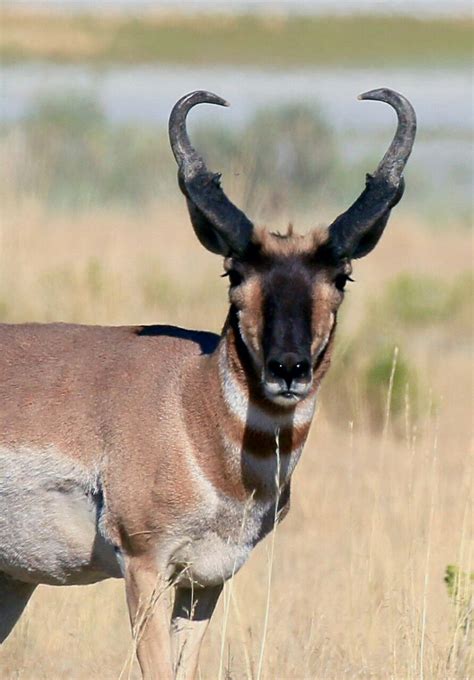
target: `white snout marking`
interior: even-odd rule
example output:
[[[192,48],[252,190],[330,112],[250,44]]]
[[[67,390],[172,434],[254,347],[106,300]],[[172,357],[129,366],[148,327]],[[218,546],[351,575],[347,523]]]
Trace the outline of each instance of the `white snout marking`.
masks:
[[[277,415],[268,413],[258,406],[250,401],[247,393],[242,387],[230,368],[227,360],[225,347],[223,347],[219,360],[219,368],[224,400],[229,409],[242,425],[246,425],[253,429],[265,432],[274,432],[276,427],[281,427],[293,425],[297,427],[308,425],[313,417],[316,403],[316,399],[314,395],[295,404],[285,399],[284,405],[294,407],[285,413]]]

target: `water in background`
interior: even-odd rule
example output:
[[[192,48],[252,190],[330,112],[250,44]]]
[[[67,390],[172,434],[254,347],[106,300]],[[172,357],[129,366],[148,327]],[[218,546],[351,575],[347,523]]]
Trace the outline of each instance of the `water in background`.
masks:
[[[425,69],[351,69],[343,68],[286,70],[151,66],[98,69],[92,66],[38,64],[4,65],[0,71],[1,93],[1,118],[5,126],[20,120],[41,96],[75,91],[95,95],[110,124],[152,125],[164,128],[172,105],[183,93],[196,89],[206,89],[216,92],[231,102],[230,110],[202,106],[193,111],[190,127],[206,123],[241,127],[260,109],[298,103],[311,105],[320,110],[332,130],[343,162],[354,165],[366,157],[375,156],[388,142],[395,126],[394,115],[386,105],[356,101],[358,93],[384,85],[402,92],[411,100],[417,112],[419,125],[418,138],[407,175],[415,177],[417,190],[436,212],[446,200],[458,212],[469,215],[472,201],[472,76],[469,68]]]
[[[337,9],[333,0],[234,0],[230,3],[223,0],[194,0],[182,3],[182,0],[160,0],[160,7],[185,12],[215,11],[233,13],[266,12],[270,4],[272,11],[290,12],[294,14],[303,14],[332,13],[336,11],[340,13],[360,12],[400,14],[431,15],[437,16],[444,15],[469,15],[473,9],[470,0],[400,0],[387,6],[379,0],[338,0]],[[130,9],[136,11],[137,7],[156,10],[156,3],[152,0],[114,0],[114,5],[124,10]],[[91,7],[95,9],[101,4],[96,0],[68,0],[67,6],[70,11],[82,11]],[[27,6],[56,7],[60,5],[64,11],[64,0],[27,0]],[[19,6],[26,4],[24,0],[8,0],[8,5]]]

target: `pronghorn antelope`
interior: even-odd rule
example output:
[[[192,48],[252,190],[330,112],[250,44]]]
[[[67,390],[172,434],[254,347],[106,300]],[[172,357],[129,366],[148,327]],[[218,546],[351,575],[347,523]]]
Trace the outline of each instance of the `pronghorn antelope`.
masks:
[[[223,194],[219,175],[211,173],[188,139],[185,117],[197,103],[227,104],[221,97],[201,90],[180,98],[170,115],[169,129],[171,146],[179,168],[178,177],[198,240],[209,250],[224,257],[224,269],[229,278],[230,307],[221,335],[169,326],[119,327],[92,327],[64,324],[0,325],[0,642],[8,636],[38,584],[87,584],[111,577],[124,577],[131,622],[136,635],[138,659],[145,679],[195,678],[201,641],[224,583],[245,563],[253,547],[272,529],[274,517],[282,517],[289,508],[291,475],[301,455],[313,415],[318,388],[329,365],[338,312],[351,271],[351,260],[367,255],[380,239],[391,211],[404,193],[403,171],[412,148],[416,129],[415,111],[403,95],[381,88],[359,97],[389,103],[399,116],[397,130],[390,147],[357,200],[329,226],[299,237],[290,230],[283,236],[257,227]],[[171,624],[167,621],[165,600],[156,593],[168,583],[176,589]]]

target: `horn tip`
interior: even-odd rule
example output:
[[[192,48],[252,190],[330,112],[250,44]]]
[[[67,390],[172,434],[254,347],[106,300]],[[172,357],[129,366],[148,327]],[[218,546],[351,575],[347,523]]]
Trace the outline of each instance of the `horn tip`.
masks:
[[[218,95],[209,91],[198,91],[200,95],[203,95],[202,103],[210,103],[215,104],[226,107],[230,107],[230,103],[226,100]]]
[[[358,95],[357,99],[361,101],[364,100],[369,100],[378,99],[385,96],[389,91],[385,88],[378,88],[362,93]]]
[[[397,103],[402,103],[406,101],[405,97],[396,91],[385,87],[381,87],[363,93],[358,96],[358,100],[368,100],[379,101],[387,103],[393,106]]]
[[[207,103],[211,103],[216,104],[220,106],[226,107],[230,107],[230,103],[228,101],[217,95],[211,95],[212,100],[207,102]]]

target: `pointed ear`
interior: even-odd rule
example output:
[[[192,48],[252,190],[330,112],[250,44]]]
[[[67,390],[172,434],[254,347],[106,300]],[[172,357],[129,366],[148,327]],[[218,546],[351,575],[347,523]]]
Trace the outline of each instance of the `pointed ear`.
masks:
[[[178,181],[181,191],[185,195],[192,226],[201,244],[211,252],[227,257],[233,254],[243,254],[251,239],[253,231],[253,225],[239,209],[231,203],[222,190],[220,182],[220,174],[215,174],[206,170],[195,177],[191,177],[186,181],[184,173],[180,170],[178,174]]]
[[[227,257],[230,253],[228,244],[219,234],[214,228],[212,224],[207,218],[187,196],[186,200],[192,225],[200,243],[208,250],[213,253]]]
[[[226,256],[233,254],[242,255],[250,243],[253,231],[253,225],[243,212],[236,207],[226,196],[221,186],[220,175],[210,172],[207,168],[203,159],[192,146],[188,137],[186,127],[186,116],[192,107],[200,103],[211,103],[227,106],[226,102],[216,95],[203,91],[196,91],[181,98],[174,107],[171,113],[169,123],[169,134],[171,146],[178,165],[178,180],[180,188],[186,198],[192,224],[199,241],[210,251]]]
[[[332,244],[341,252],[345,251],[346,256],[355,259],[361,258],[370,253],[377,244],[382,235],[390,217],[392,208],[398,203],[403,195],[405,186],[404,180],[402,177],[397,191],[390,191],[390,187],[382,186],[380,190],[385,200],[382,204],[375,199],[373,186],[374,178],[367,174],[367,187],[351,208],[333,222],[330,228],[330,236]],[[365,224],[363,229],[356,228],[361,224],[358,220],[358,215],[364,214]],[[393,197],[390,201],[386,200],[391,193]],[[352,209],[357,205],[357,213]]]
[[[356,259],[364,257],[371,252],[378,242],[384,230],[390,216],[390,210],[385,215],[375,222],[370,231],[367,232],[355,246],[355,250],[351,258]]]

